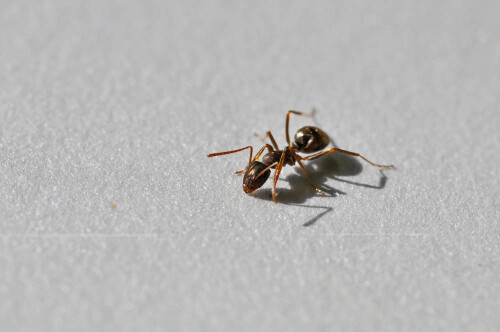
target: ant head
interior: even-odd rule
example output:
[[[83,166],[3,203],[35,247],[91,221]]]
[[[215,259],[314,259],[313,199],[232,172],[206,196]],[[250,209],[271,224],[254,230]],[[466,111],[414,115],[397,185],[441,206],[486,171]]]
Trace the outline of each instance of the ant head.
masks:
[[[262,171],[268,167],[266,165],[258,161],[253,161],[247,170],[243,179],[243,189],[246,193],[250,193],[261,187],[266,181],[268,179],[271,172],[269,169],[267,170],[259,176]]]

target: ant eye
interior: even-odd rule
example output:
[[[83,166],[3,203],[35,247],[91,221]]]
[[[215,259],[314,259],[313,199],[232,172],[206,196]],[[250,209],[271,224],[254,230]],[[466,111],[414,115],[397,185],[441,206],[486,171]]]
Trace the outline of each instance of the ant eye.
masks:
[[[244,177],[243,182],[243,188],[246,193],[250,193],[261,187],[265,183],[269,177],[271,172],[268,168],[264,173],[263,172],[260,176],[258,175],[268,167],[266,165],[258,161],[253,161],[250,165]]]

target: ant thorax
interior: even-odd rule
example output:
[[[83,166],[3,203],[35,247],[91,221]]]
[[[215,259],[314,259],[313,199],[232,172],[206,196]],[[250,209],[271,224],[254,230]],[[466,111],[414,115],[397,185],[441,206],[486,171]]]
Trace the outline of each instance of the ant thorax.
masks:
[[[291,166],[295,165],[295,158],[291,152],[291,148],[287,146],[283,150],[273,151],[266,154],[262,157],[262,163],[266,165],[266,166],[270,166],[276,163],[279,163],[281,158],[283,154],[285,154],[285,158],[284,163]],[[271,167],[275,169],[276,166]]]

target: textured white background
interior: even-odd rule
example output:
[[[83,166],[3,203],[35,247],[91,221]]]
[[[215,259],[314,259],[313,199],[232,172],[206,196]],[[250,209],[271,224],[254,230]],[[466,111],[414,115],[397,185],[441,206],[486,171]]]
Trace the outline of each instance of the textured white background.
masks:
[[[500,231],[499,227],[500,163],[500,6],[498,1],[279,1],[217,1],[0,1],[0,331],[183,330],[239,331],[420,330],[499,331],[500,327]],[[319,109],[313,122],[325,130],[339,147],[361,152],[377,163],[394,163],[398,168],[383,175],[365,163],[337,155],[310,163],[311,178],[336,196],[315,196],[296,167],[286,167],[278,188],[280,205],[269,200],[270,183],[252,197],[243,193],[237,171],[245,166],[248,152],[210,159],[206,154],[261,143],[252,136],[270,129],[283,145],[285,112],[289,109],[309,111],[312,105]],[[292,118],[292,131],[312,120]]]

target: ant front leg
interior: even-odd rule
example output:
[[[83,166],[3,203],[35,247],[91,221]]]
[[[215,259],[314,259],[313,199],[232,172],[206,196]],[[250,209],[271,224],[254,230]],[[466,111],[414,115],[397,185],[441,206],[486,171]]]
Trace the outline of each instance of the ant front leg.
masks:
[[[256,133],[254,133],[255,138],[256,137],[264,143],[266,138],[269,137],[273,145],[276,150],[280,150],[279,149],[278,145],[271,132],[272,131],[267,131],[265,136],[263,137],[262,137]]]
[[[315,112],[315,108],[313,107],[310,113],[311,114],[307,114],[302,112],[291,110],[290,109],[287,113],[286,120],[286,138],[288,146],[290,146],[289,127],[289,122],[290,114],[294,114],[303,116],[312,117],[314,116]]]
[[[252,146],[248,146],[240,149],[228,151],[216,153],[210,154],[206,157],[211,157],[223,155],[234,153],[242,151],[246,149],[250,149],[249,163],[248,164],[247,168],[249,167],[252,161],[253,149],[253,147]]]
[[[331,148],[331,149],[317,153],[317,154],[302,158],[304,160],[313,160],[321,157],[332,152],[337,151],[346,154],[361,158],[370,164],[376,167],[383,168],[393,168],[394,170],[395,166],[393,165],[383,165],[374,163],[369,160],[363,156],[361,154],[349,151],[336,148]]]
[[[262,147],[251,161],[252,162],[258,160],[261,155],[265,149],[266,147],[268,150],[268,152],[272,152],[273,150],[273,148],[268,144],[266,144],[266,145]],[[236,172],[234,173],[240,175],[245,173],[247,169],[246,167],[245,169]]]

